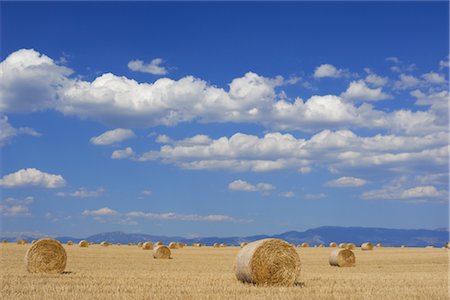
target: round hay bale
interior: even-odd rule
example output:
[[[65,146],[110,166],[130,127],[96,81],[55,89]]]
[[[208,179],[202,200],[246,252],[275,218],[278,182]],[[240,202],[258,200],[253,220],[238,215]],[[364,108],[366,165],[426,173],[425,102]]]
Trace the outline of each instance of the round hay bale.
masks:
[[[373,250],[373,244],[369,242],[366,242],[361,245],[361,250]]]
[[[158,245],[160,246],[156,246],[153,250],[153,258],[158,259],[170,259],[171,257],[171,252],[169,247],[162,245]]]
[[[104,247],[107,247],[111,244],[105,241],[103,241],[99,244]]]
[[[406,248],[406,246],[405,245],[401,245],[400,248]]]
[[[383,244],[381,243],[379,243],[375,246],[378,247],[383,247]]]
[[[330,255],[329,260],[330,265],[334,266],[343,267],[350,267],[355,265],[355,256],[353,252],[351,250],[347,249],[336,249],[332,251]]]
[[[425,248],[430,249],[435,247],[431,245],[430,245],[425,247]]]
[[[85,240],[81,240],[78,245],[80,246],[78,247],[88,247],[89,245],[89,243]]]
[[[243,242],[241,243],[240,244],[241,249],[242,248],[246,246],[248,243],[247,242]]]
[[[145,250],[152,250],[153,248],[153,243],[149,241],[144,243],[143,242],[142,249]]]
[[[282,240],[276,239],[264,239],[250,243],[241,249],[236,257],[235,272],[237,279],[243,282],[251,283],[259,285],[278,286],[293,286],[299,277],[301,268],[300,259],[294,247]]]
[[[339,248],[344,249],[348,246],[347,245],[346,243],[340,243],[338,246]]]
[[[24,245],[28,243],[26,240],[22,239],[21,239],[17,241],[17,244],[22,245]]]
[[[30,273],[62,273],[65,269],[67,261],[67,257],[66,252],[64,248],[59,241],[52,239],[40,239],[33,244],[28,250],[25,256],[25,260],[26,268]]]
[[[215,248],[217,248],[221,246],[217,243],[214,243],[213,246]]]
[[[89,242],[89,245],[95,245],[95,242]]]
[[[220,247],[226,247],[228,246],[224,243],[222,243],[221,242]]]
[[[9,242],[5,239],[3,239],[2,242],[3,244],[7,244]]]
[[[170,243],[169,244],[169,248],[172,249],[178,249],[179,247],[177,242],[172,242]]]
[[[356,248],[356,245],[352,243],[348,243],[346,246],[346,249],[348,249],[352,250]]]
[[[329,245],[329,247],[337,247],[337,243],[335,242],[331,242]]]
[[[450,242],[447,242],[446,245],[447,248],[450,248]]]
[[[138,247],[142,247],[144,243],[143,242],[139,242],[137,245]]]
[[[301,244],[301,247],[309,247],[310,246],[309,243],[305,242]]]
[[[134,244],[130,242],[129,241],[128,246],[132,246]]]
[[[323,244],[319,244],[318,247],[321,248],[325,246]]]
[[[155,243],[155,246],[159,246],[164,245],[164,243],[160,241],[159,241]]]
[[[68,240],[67,245],[72,246],[73,245],[73,241],[69,241]]]

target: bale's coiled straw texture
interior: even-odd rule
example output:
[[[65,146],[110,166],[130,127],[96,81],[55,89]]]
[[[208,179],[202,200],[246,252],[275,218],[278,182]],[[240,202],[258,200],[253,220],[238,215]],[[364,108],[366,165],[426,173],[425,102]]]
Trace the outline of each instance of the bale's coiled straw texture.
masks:
[[[356,261],[354,253],[351,250],[347,249],[337,249],[332,251],[330,255],[329,260],[330,265],[334,266],[343,267],[349,267],[354,266]]]
[[[89,245],[89,243],[85,240],[81,240],[78,245],[80,246],[78,247],[88,247]]]
[[[337,243],[335,242],[331,242],[329,245],[329,247],[337,247]]]
[[[142,249],[145,250],[152,250],[153,248],[153,243],[149,241],[147,242],[146,242],[142,245]]]
[[[170,259],[171,257],[171,252],[169,247],[162,245],[158,245],[160,246],[156,246],[153,250],[153,258],[158,259]]]
[[[243,282],[251,283],[259,285],[276,286],[293,286],[299,277],[301,268],[300,259],[294,247],[284,241],[277,239],[262,239],[248,244],[240,250],[236,258],[235,272],[237,279]]]
[[[373,244],[369,242],[366,242],[361,245],[361,250],[373,250]]]
[[[59,241],[52,239],[40,239],[33,244],[28,250],[25,257],[26,269],[31,273],[62,273],[65,269],[67,261],[67,257],[66,252],[64,248]]]

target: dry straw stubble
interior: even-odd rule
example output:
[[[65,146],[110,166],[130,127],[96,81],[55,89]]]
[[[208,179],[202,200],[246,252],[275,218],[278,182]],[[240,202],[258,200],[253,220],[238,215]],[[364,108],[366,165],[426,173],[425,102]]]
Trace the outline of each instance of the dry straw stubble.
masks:
[[[40,239],[31,246],[28,250],[25,256],[25,262],[27,270],[31,273],[62,273],[65,269],[67,261],[67,256],[66,252],[64,248],[59,241],[52,239]]]
[[[330,265],[334,266],[343,267],[350,267],[354,266],[356,261],[354,253],[350,250],[341,248],[342,249],[337,249],[332,251],[330,255],[329,260]]]
[[[243,282],[251,283],[259,285],[276,286],[293,286],[297,281],[300,275],[301,265],[299,256],[294,247],[284,241],[277,239],[262,239],[248,244],[240,250],[236,258],[235,272],[237,279]]]

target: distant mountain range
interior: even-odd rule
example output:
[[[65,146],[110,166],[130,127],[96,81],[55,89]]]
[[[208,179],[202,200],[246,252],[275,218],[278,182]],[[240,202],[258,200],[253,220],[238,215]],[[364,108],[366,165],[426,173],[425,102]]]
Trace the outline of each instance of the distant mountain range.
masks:
[[[258,235],[243,237],[214,237],[190,238],[162,236],[147,234],[135,233],[113,232],[102,233],[82,238],[78,238],[65,236],[55,238],[64,243],[70,240],[77,242],[83,239],[97,243],[104,241],[125,244],[131,242],[136,243],[142,241],[161,241],[167,244],[173,241],[183,242],[188,244],[197,243],[203,243],[209,245],[216,243],[225,243],[228,245],[238,245],[242,242],[249,242],[265,238],[277,238],[282,239],[290,243],[297,244],[307,242],[312,245],[325,244],[332,242],[351,242],[359,245],[364,242],[370,241],[374,243],[381,243],[386,246],[397,246],[404,245],[412,247],[420,247],[431,245],[438,247],[444,246],[450,239],[448,228],[432,230],[416,229],[396,229],[376,228],[354,227],[342,227],[324,226],[300,232],[296,231],[291,231],[276,235]],[[35,236],[30,236],[18,235],[13,237],[10,233],[9,236],[0,237],[9,241],[14,241],[20,238],[30,240],[39,238]]]

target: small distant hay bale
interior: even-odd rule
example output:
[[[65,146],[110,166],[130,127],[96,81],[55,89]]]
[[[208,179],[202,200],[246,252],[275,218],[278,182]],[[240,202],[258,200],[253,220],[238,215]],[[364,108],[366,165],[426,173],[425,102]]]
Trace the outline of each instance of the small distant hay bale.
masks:
[[[5,239],[3,239],[2,242],[3,244],[7,244],[9,242]]]
[[[142,247],[144,243],[143,242],[139,242],[137,245],[138,247]]]
[[[321,248],[325,246],[323,244],[319,244],[318,247]]]
[[[430,249],[435,247],[431,245],[430,245],[429,245],[424,248]]]
[[[339,248],[344,249],[348,246],[347,245],[346,243],[340,243],[338,246]]]
[[[446,244],[446,248],[449,248],[450,250],[450,242],[447,242]]]
[[[406,248],[406,246],[405,245],[401,245],[400,248]]]
[[[248,243],[247,242],[243,242],[241,243],[240,244],[241,249],[242,248],[246,246]]]
[[[72,246],[73,245],[73,241],[70,241],[70,239],[67,243],[67,245]]]
[[[337,247],[337,243],[335,242],[331,242],[329,245],[329,247]]]
[[[107,247],[111,244],[105,241],[103,241],[99,244],[104,247]]]
[[[215,248],[217,248],[221,246],[217,243],[214,243],[213,246]]]
[[[25,256],[25,260],[26,268],[30,273],[62,273],[65,269],[67,261],[67,257],[66,252],[64,248],[59,241],[52,239],[40,239],[33,244],[28,250]]]
[[[171,257],[171,251],[169,247],[162,245],[158,245],[160,246],[156,246],[153,250],[153,258],[158,259],[170,259]]]
[[[95,242],[89,242],[89,245],[95,245]]]
[[[186,245],[184,243],[180,242],[176,243],[178,244],[178,248],[182,248]]]
[[[356,248],[356,245],[352,243],[348,243],[346,246],[346,249],[348,249],[352,250]]]
[[[169,248],[172,249],[178,249],[179,247],[177,242],[172,242],[170,243],[169,244]]]
[[[164,243],[160,241],[159,241],[155,243],[155,246],[159,246],[164,245]]]
[[[248,244],[240,250],[236,258],[235,273],[237,279],[243,282],[271,286],[293,286],[297,281],[299,277],[301,268],[300,258],[295,248],[285,241],[277,239],[262,239]]]
[[[378,247],[383,247],[383,244],[381,243],[379,243],[375,246]]]
[[[301,247],[309,247],[310,246],[309,243],[305,242],[301,244]]]
[[[128,246],[132,246],[134,244],[130,242],[129,241]]]
[[[224,243],[222,243],[221,242],[220,247],[226,247],[228,246]]]
[[[361,250],[373,250],[373,244],[369,242],[366,242],[361,245]]]
[[[330,265],[334,266],[343,267],[350,267],[354,266],[356,261],[354,253],[351,250],[347,249],[336,249],[332,251],[330,255],[329,260]]]
[[[17,244],[22,245],[24,245],[28,243],[27,240],[21,239],[17,241]]]
[[[144,243],[143,242],[142,249],[145,250],[152,250],[153,248],[153,243],[149,241]]]
[[[80,246],[78,247],[88,247],[89,245],[89,243],[85,240],[81,240],[78,245]]]

